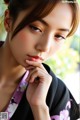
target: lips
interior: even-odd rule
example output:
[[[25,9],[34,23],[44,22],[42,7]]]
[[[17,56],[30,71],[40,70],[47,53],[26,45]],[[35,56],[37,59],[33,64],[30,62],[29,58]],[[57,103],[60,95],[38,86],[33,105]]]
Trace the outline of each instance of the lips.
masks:
[[[28,55],[29,60],[36,61],[43,61],[43,58],[39,56],[34,56]]]

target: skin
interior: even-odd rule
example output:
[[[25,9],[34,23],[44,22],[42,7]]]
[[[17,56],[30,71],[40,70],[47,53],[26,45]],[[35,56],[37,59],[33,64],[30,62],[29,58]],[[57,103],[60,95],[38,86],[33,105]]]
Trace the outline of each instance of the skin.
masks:
[[[52,78],[47,72],[41,63],[43,62],[57,52],[62,46],[69,32],[71,27],[72,17],[72,11],[69,5],[67,4],[58,3],[51,13],[44,18],[41,19],[47,23],[45,24],[38,20],[34,22],[29,25],[25,26],[20,32],[18,32],[16,36],[11,40],[11,36],[13,31],[25,15],[25,12],[20,13],[13,27],[12,26],[12,19],[9,14],[9,13],[8,9],[5,14],[5,18],[4,23],[5,28],[8,34],[7,35],[6,40],[3,46],[1,47],[0,48],[0,64],[1,62],[0,69],[1,67],[2,71],[0,71],[0,85],[1,83],[0,89],[4,87],[2,86],[7,86],[5,90],[6,92],[6,89],[10,89],[11,91],[11,87],[9,86],[14,86],[9,96],[13,95],[12,94],[19,82],[19,79],[17,78],[21,77],[26,70],[29,70],[29,75],[26,81],[29,83],[28,89],[27,89],[26,93],[26,97],[30,105],[33,112],[34,118],[36,120],[44,120],[42,119],[50,120],[49,111],[45,101],[46,101],[46,98],[48,90],[52,80]],[[29,57],[28,55],[33,56],[39,56],[43,59],[34,59],[33,57]],[[36,82],[35,79],[38,75],[40,81]],[[11,98],[9,97],[8,96],[7,102],[7,103],[5,102],[4,106],[8,103],[8,100]],[[66,13],[65,15],[65,11],[67,11]],[[13,76],[13,80],[12,78]],[[1,93],[0,95],[1,97]]]

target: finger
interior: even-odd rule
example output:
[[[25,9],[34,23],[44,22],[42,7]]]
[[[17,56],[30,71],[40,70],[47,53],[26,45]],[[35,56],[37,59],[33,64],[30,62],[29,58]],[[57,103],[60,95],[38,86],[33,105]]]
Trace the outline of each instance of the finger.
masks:
[[[34,68],[34,66],[29,66],[24,69],[29,70],[35,69]]]
[[[27,79],[28,82],[34,82],[35,80],[38,81],[43,82],[43,79],[45,75],[47,75],[44,70],[43,70],[38,67],[34,68],[36,69],[31,70]]]
[[[31,83],[36,82],[36,83],[40,82],[40,78],[38,77],[36,72],[30,76],[30,81],[29,82]]]
[[[38,62],[26,60],[26,63],[32,66],[41,68],[45,70],[44,66],[40,63]]]
[[[32,70],[29,75],[27,79],[28,82],[33,83],[36,79],[36,81],[39,80],[38,77],[39,79],[38,75],[39,77],[39,72],[36,71],[36,69],[34,70]]]
[[[27,78],[27,82],[29,82],[31,78],[30,78],[33,73],[35,72],[35,67],[34,69],[30,69],[29,72],[29,74]]]

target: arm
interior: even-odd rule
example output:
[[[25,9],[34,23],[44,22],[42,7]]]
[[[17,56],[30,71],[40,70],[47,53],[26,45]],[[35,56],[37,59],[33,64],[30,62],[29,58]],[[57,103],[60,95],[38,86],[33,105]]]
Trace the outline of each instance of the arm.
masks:
[[[34,117],[35,120],[50,120],[49,109],[47,105],[43,105],[43,106],[38,107],[40,106],[35,106],[31,108],[33,113]]]
[[[27,80],[28,84],[29,82],[28,87],[26,92],[26,96],[32,110],[33,114],[35,120],[50,120],[49,109],[46,103],[46,99],[49,88],[52,81],[52,77],[46,70],[42,64],[37,62],[31,61],[27,61],[27,62],[30,66],[34,66],[31,68],[29,68],[29,74]],[[28,69],[27,67],[26,69]]]

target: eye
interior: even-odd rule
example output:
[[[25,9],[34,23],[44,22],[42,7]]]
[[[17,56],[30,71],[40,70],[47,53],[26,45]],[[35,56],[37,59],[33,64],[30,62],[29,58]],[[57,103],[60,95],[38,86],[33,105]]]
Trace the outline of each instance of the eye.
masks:
[[[60,41],[61,40],[65,40],[66,38],[64,36],[60,35],[55,35],[55,39]]]
[[[29,25],[29,26],[31,29],[32,30],[37,32],[41,32],[43,31],[39,28],[33,25]]]

